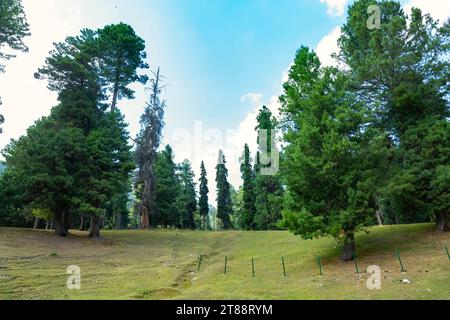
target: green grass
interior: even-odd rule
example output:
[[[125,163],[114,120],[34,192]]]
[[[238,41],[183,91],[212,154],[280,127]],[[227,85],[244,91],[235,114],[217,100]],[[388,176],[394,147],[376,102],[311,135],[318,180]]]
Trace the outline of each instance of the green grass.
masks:
[[[357,235],[358,264],[361,274],[357,276],[353,262],[341,263],[338,258],[341,248],[333,239],[304,240],[287,232],[216,232],[155,230],[147,231],[103,231],[104,238],[97,240],[89,240],[83,232],[74,232],[69,238],[57,238],[51,232],[22,229],[0,228],[0,299],[450,299],[450,262],[443,246],[450,246],[450,234],[435,232],[430,224],[416,225],[390,226],[372,228],[368,234],[362,233]],[[364,273],[368,265],[379,265],[382,270],[382,288],[378,290],[368,290],[365,283],[370,274]],[[81,290],[68,290],[66,268],[74,264],[81,268]],[[407,273],[402,274],[395,253],[399,249]],[[316,255],[321,255],[324,275],[320,278]],[[281,257],[285,260],[287,277],[283,276]],[[228,256],[227,275],[223,274],[225,256]],[[252,277],[251,258],[255,261],[255,277]],[[199,255],[203,255],[200,271],[197,271]],[[405,278],[411,280],[410,284],[400,283]]]

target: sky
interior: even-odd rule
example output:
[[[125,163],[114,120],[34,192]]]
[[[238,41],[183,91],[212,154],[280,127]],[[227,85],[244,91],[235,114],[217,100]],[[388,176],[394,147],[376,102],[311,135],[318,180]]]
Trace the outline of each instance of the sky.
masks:
[[[97,29],[109,24],[121,22],[130,24],[146,42],[147,61],[153,71],[160,67],[166,86],[162,95],[167,102],[163,146],[170,143],[175,153],[175,161],[190,160],[198,180],[200,162],[204,159],[208,174],[211,204],[215,202],[215,171],[219,149],[223,150],[227,160],[230,181],[236,188],[241,184],[239,159],[245,143],[249,144],[252,154],[256,153],[256,117],[258,109],[265,104],[277,115],[279,105],[278,98],[297,49],[304,45],[316,50],[323,64],[333,64],[330,54],[337,51],[336,41],[340,34],[340,27],[345,21],[347,6],[353,1],[341,0],[97,0],[23,0],[32,35],[24,40],[31,50],[27,53],[19,53],[16,58],[6,64],[6,74],[0,74],[0,94],[3,104],[0,109],[5,118],[0,137],[0,151],[13,139],[17,139],[38,119],[49,114],[52,107],[57,104],[56,93],[47,90],[45,82],[34,79],[33,75],[44,62],[54,43],[62,41],[69,35],[75,35],[83,28]],[[139,120],[149,93],[143,85],[132,85],[137,97],[130,101],[121,100],[118,105],[128,123],[131,137],[135,137],[139,129]],[[402,0],[406,11],[415,5],[436,18],[444,20],[450,11],[450,1],[436,0]]]

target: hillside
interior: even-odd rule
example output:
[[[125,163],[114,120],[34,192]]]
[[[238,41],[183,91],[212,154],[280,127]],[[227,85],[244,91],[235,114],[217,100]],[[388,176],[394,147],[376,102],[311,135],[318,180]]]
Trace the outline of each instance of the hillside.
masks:
[[[20,229],[0,228],[0,299],[229,299],[450,299],[450,262],[443,247],[450,244],[450,234],[434,232],[432,225],[416,225],[390,226],[372,228],[369,233],[358,233],[357,244],[359,269],[364,272],[368,265],[379,265],[382,270],[382,289],[369,291],[366,287],[367,274],[356,275],[354,263],[342,263],[338,261],[340,247],[330,238],[306,241],[287,232],[215,232],[185,231],[181,232],[160,230],[152,231],[105,231],[101,240],[90,240],[80,231],[67,238],[57,238],[51,232]],[[66,268],[71,265],[78,265],[81,269],[81,290],[66,290]],[[395,253],[398,248],[407,272],[402,274]],[[319,276],[316,254],[321,256],[323,265],[323,276]],[[228,255],[228,273],[224,275],[224,257]],[[281,256],[285,259],[287,277],[283,276]],[[251,260],[254,257],[256,277],[252,277]],[[204,255],[199,273],[197,271],[199,254]],[[403,279],[411,280],[409,284],[401,283]]]

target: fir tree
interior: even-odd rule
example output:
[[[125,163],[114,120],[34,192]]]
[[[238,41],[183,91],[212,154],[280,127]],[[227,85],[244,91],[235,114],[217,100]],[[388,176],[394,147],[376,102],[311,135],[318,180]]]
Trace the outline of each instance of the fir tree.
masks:
[[[226,162],[225,157],[221,149],[219,152],[219,160],[216,169],[217,198],[217,218],[220,219],[223,230],[228,230],[232,228],[231,218],[230,217],[233,213],[232,208],[232,204],[230,190],[230,185],[228,181],[228,171],[226,167]]]
[[[206,231],[208,227],[207,223],[209,210],[208,197],[208,192],[209,194],[207,175],[206,169],[203,160],[201,163],[201,175],[199,181],[200,182],[199,189],[199,196],[200,194],[199,203],[199,212],[201,217],[202,223],[202,228]]]

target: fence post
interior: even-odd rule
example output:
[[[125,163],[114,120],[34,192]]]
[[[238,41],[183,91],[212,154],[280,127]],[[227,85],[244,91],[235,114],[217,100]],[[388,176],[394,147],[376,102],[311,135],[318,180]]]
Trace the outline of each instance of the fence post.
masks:
[[[401,272],[406,272],[406,270],[405,270],[402,262],[401,259],[399,250],[397,250],[397,257],[399,261],[401,268]]]
[[[319,255],[318,254],[317,259],[318,263],[320,272],[320,276],[321,276],[323,275],[322,268],[321,260]]]
[[[359,274],[359,270],[357,262],[356,254],[356,250],[354,248],[353,252],[353,256],[356,272],[358,274]]]
[[[284,259],[282,256],[281,260],[282,259],[283,273],[285,278],[286,276],[286,272]]]
[[[224,270],[224,274],[228,273],[227,272],[227,255],[225,258]]]
[[[200,255],[198,265],[198,271],[200,271],[200,268],[202,260],[202,255]]]
[[[254,260],[252,257],[252,274],[254,278],[255,276],[255,271],[254,264]]]

